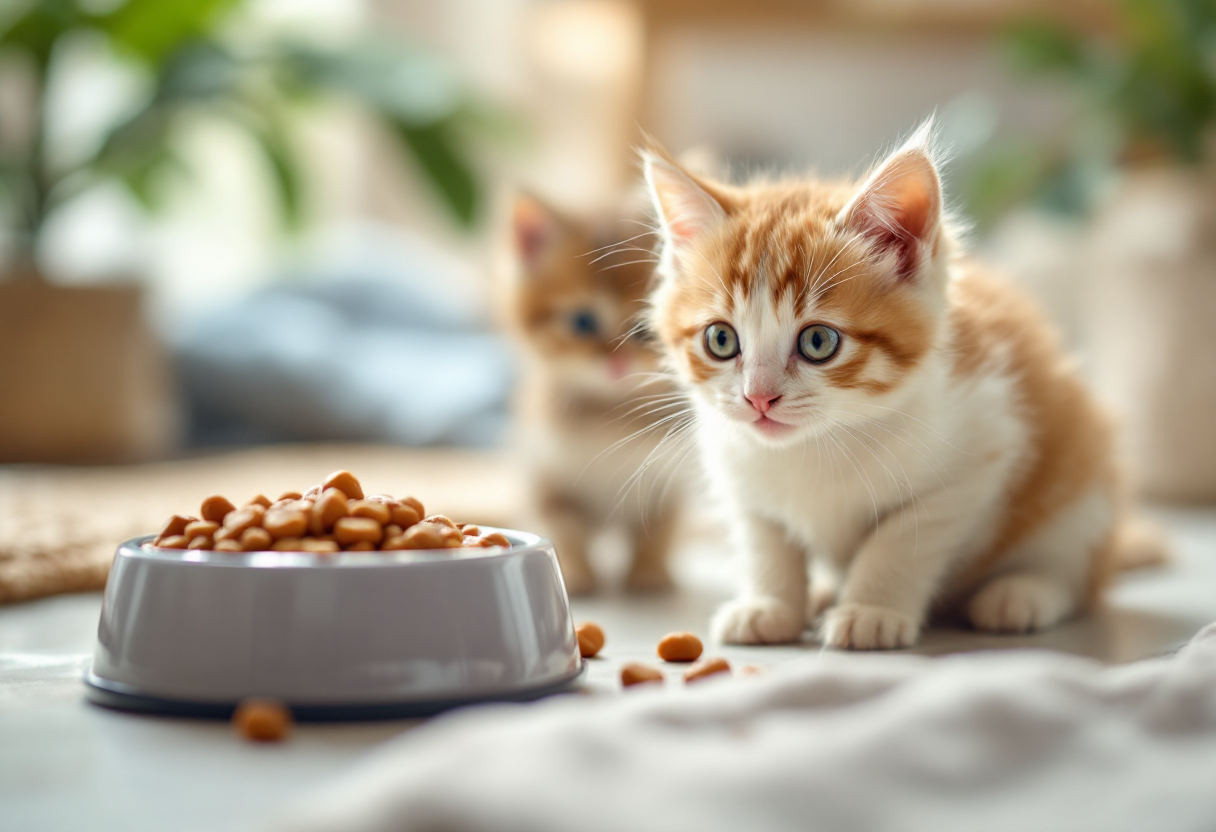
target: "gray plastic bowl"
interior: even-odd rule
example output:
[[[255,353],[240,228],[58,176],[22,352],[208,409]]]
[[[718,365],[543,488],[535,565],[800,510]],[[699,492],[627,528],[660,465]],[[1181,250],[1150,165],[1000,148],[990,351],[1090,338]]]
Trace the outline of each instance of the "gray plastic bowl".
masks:
[[[422,715],[473,701],[533,698],[571,686],[583,669],[556,554],[550,541],[525,532],[500,530],[513,542],[512,548],[324,554],[266,552],[241,554],[142,548],[149,537],[133,539],[119,546],[107,583],[92,666],[85,679],[91,700],[110,707],[225,718],[242,698],[261,695],[285,701],[300,719],[381,718]]]

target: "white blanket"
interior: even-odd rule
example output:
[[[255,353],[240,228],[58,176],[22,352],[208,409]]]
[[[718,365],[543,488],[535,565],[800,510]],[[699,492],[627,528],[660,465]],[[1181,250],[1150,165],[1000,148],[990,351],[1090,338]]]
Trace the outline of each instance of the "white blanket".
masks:
[[[440,718],[387,744],[371,760],[280,819],[274,829],[295,832],[602,830],[608,832],[651,830],[954,830],[1159,831],[1216,830],[1216,625],[1211,625],[1176,656],[1112,668],[1048,651],[969,654],[940,658],[823,654],[760,679],[721,679],[685,689],[633,690],[619,697],[565,697],[534,705],[482,707]]]

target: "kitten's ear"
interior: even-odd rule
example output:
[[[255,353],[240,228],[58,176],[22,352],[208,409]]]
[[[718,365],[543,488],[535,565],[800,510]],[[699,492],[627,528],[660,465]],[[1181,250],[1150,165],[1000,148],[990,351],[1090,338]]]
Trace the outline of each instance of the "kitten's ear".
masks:
[[[642,153],[646,183],[662,229],[669,244],[677,251],[725,219],[728,212],[725,196],[711,192],[711,187],[698,181],[660,151],[650,148]]]
[[[537,198],[528,194],[521,194],[516,198],[513,209],[513,233],[516,250],[522,262],[529,266],[535,265],[555,241],[561,232],[562,224],[556,213]]]
[[[874,240],[879,247],[898,253],[900,279],[910,279],[924,262],[926,252],[933,254],[941,223],[942,199],[940,180],[931,149],[932,125],[926,122],[907,142],[876,169],[845,208],[837,215],[837,222],[854,228]]]

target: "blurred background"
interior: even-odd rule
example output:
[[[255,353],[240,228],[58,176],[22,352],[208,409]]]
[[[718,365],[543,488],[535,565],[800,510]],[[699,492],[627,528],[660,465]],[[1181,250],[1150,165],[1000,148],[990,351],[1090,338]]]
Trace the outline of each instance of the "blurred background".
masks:
[[[495,287],[510,256],[509,205],[520,187],[577,212],[616,206],[638,177],[632,149],[644,129],[677,154],[699,147],[741,178],[761,169],[857,174],[932,113],[952,154],[946,177],[950,200],[971,225],[972,247],[1039,298],[1124,428],[1128,457],[1148,497],[1165,501],[1216,502],[1216,191],[1211,164],[1216,103],[1216,0],[750,0],[448,0],[6,0],[0,7],[0,462],[90,463],[178,457],[208,449],[290,441],[331,440],[494,447],[507,440],[516,361],[500,326]]]

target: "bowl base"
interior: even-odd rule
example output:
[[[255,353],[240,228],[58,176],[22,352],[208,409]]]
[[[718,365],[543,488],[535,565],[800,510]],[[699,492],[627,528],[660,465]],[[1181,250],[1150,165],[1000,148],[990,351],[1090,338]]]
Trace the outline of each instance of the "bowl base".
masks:
[[[467,705],[498,702],[526,702],[574,690],[587,668],[585,660],[573,674],[556,682],[523,690],[462,698],[456,697],[436,700],[377,703],[322,704],[285,702],[297,722],[315,722],[366,721],[422,718]],[[184,700],[144,694],[131,686],[97,677],[91,669],[85,675],[86,697],[94,704],[112,709],[163,716],[226,720],[230,719],[238,703]]]

